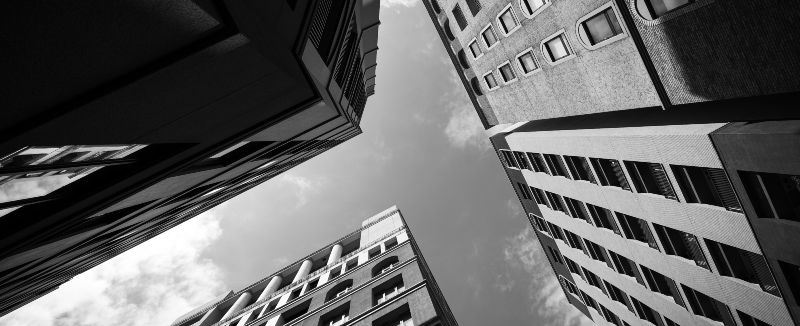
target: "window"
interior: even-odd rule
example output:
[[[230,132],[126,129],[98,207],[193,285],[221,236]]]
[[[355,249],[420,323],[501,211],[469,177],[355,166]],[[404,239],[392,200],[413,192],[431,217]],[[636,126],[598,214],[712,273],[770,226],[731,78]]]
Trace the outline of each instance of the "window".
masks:
[[[522,183],[517,182],[517,185],[521,195],[523,199],[531,200],[532,199],[531,195],[527,186],[522,184]]]
[[[593,46],[605,41],[612,39],[615,36],[624,34],[622,28],[614,10],[613,6],[609,4],[606,8],[588,18],[580,21],[579,25],[585,34],[589,44]]]
[[[309,281],[307,284],[305,292],[311,291],[317,287],[319,280],[319,278],[316,278],[316,279]]]
[[[581,219],[589,223],[589,218],[588,214],[584,208],[582,202],[576,200],[568,197],[563,197],[564,201],[565,201],[566,207],[571,217]]]
[[[381,247],[379,246],[375,246],[368,251],[368,259],[371,259],[375,257],[381,253]]]
[[[682,257],[694,261],[695,264],[706,269],[710,269],[706,259],[696,237],[694,235],[667,227],[656,224],[654,224],[654,227],[666,254]]]
[[[547,201],[543,191],[537,188],[531,187],[530,188],[531,192],[537,204],[547,206]]]
[[[372,326],[414,326],[408,303],[406,303],[399,307],[373,321]]]
[[[399,260],[397,256],[394,256],[386,258],[377,264],[372,268],[372,276],[374,277],[383,273],[389,271],[395,267],[399,264]]]
[[[520,0],[520,7],[522,8],[523,14],[529,18],[532,18],[548,5],[549,5],[549,2],[545,0]]]
[[[651,308],[645,304],[639,301],[633,297],[630,297],[631,302],[637,314],[640,318],[649,322],[655,325],[662,325],[659,323],[660,315]]]
[[[537,153],[527,153],[529,160],[532,165],[533,171],[538,172],[547,173],[549,174],[548,169],[547,171],[546,165],[543,158],[541,154]]]
[[[358,266],[358,260],[357,258],[353,258],[353,259],[348,260],[346,264],[345,265],[345,272],[348,272],[354,269],[354,268]]]
[[[462,31],[466,28],[467,24],[467,22],[463,13],[459,5],[457,3],[453,9],[452,8],[452,13],[459,27]]]
[[[609,298],[620,303],[627,306],[627,296],[622,290],[606,281],[603,281],[608,293]]]
[[[666,326],[680,326],[679,324],[666,317],[664,317],[665,322]]]
[[[574,56],[571,50],[565,34],[563,31],[558,32],[552,36],[542,41],[542,52],[551,64],[556,64]]]
[[[623,161],[630,175],[636,191],[640,193],[650,193],[660,195],[670,199],[677,200],[675,193],[664,169],[660,163],[652,163],[628,161]]]
[[[548,229],[546,223],[541,217],[531,214],[529,215],[534,217],[534,219],[535,223],[538,229],[543,232],[548,233]]]
[[[547,165],[553,176],[561,176],[569,178],[566,172],[566,168],[558,155],[550,154],[544,154],[544,158]]]
[[[596,227],[603,228],[610,230],[619,235],[621,235],[621,233],[614,221],[612,213],[610,210],[587,203],[586,206],[589,213],[592,219],[593,223]]]
[[[584,250],[582,242],[582,238],[581,238],[575,234],[567,230],[568,231],[564,231],[567,242],[570,247],[584,251],[582,250]]]
[[[629,191],[631,190],[621,166],[617,160],[609,159],[591,158],[590,161],[598,175],[597,176],[601,185],[604,186],[610,186],[619,187]]]
[[[262,315],[272,311],[276,308],[280,300],[280,298],[279,298],[269,302],[269,303],[264,309],[262,312]]]
[[[545,191],[547,197],[549,202],[550,202],[550,206],[549,207],[554,210],[560,211],[566,214],[567,212],[561,200],[561,196],[548,192]]]
[[[341,265],[335,267],[329,272],[329,276],[328,280],[331,280],[341,275]]]
[[[695,315],[703,316],[714,321],[722,322],[726,325],[735,325],[730,314],[729,308],[723,303],[685,285],[681,285],[686,296],[692,311]]]
[[[563,276],[559,275],[559,279],[562,285],[566,288],[565,292],[570,293],[576,296],[579,296],[579,291],[577,287],[574,283],[571,282],[565,278]]]
[[[699,203],[723,207],[731,211],[742,212],[742,208],[731,184],[724,170],[715,168],[683,166],[672,165],[672,169],[687,203]]]
[[[391,249],[398,245],[398,241],[396,236],[394,237],[392,237],[384,242],[384,246],[387,251],[390,249]]]
[[[512,82],[517,80],[517,77],[511,65],[507,60],[506,62],[499,66],[498,69],[503,80],[505,84],[508,84]]]
[[[574,180],[582,180],[591,182],[596,183],[595,179],[590,167],[587,159],[583,157],[571,156],[563,156],[567,167]]]
[[[483,95],[483,93],[482,91],[478,80],[477,77],[473,77],[470,79],[470,83],[474,92],[479,96]]]
[[[498,41],[497,37],[495,33],[491,24],[489,24],[482,30],[481,35],[482,39],[487,50],[491,50],[493,47],[497,45]]]
[[[587,307],[590,307],[596,310],[599,309],[597,304],[596,301],[587,294],[581,290],[579,290],[582,298]]]
[[[783,273],[791,292],[794,297],[796,302],[800,301],[800,266],[799,266],[779,260],[779,264],[780,268]]]
[[[559,239],[563,241],[565,240],[563,233],[563,230],[559,227],[549,222],[546,222],[548,225],[551,231],[552,236],[556,239]]]
[[[431,5],[436,13],[441,13],[441,8],[438,3],[438,0],[432,0],[430,1]]]
[[[621,274],[636,278],[637,276],[635,263],[627,258],[609,250],[608,253],[611,260],[614,266],[616,271]]]
[[[684,306],[682,298],[677,289],[675,282],[662,274],[640,265],[643,276],[650,289],[655,292],[660,293],[667,296],[671,296],[676,303],[682,306]]]
[[[280,324],[282,319],[283,324],[287,324],[308,312],[310,306],[311,300],[307,300],[300,304],[296,305],[288,310],[282,313],[279,318],[280,318],[278,323]]]
[[[319,326],[337,326],[345,324],[349,319],[349,302],[348,302],[322,315],[320,318]]]
[[[483,55],[482,51],[476,39],[473,39],[468,45],[470,52],[475,60],[476,59],[477,59]]]
[[[662,16],[670,12],[692,3],[695,0],[643,0],[642,2],[646,8],[638,8],[640,13],[643,14],[644,18],[651,20]],[[646,9],[646,12],[641,11]]]
[[[402,275],[396,275],[376,287],[372,289],[373,297],[373,306],[380,304],[394,297],[398,294],[405,290]]]
[[[511,168],[519,168],[519,166],[516,160],[511,152],[506,150],[500,150],[499,152],[501,153],[502,157],[505,162],[506,167]]]
[[[778,289],[767,264],[765,258],[761,255],[710,240],[704,239],[709,250],[711,256],[721,275],[733,277],[758,285],[765,291],[774,295],[780,296]]]
[[[800,222],[800,176],[795,175],[749,172],[740,172],[740,174],[746,190],[757,213],[760,218],[773,218],[790,220]]]
[[[288,298],[288,301],[292,301],[296,299],[300,296],[302,289],[302,287],[299,287],[297,288],[291,292]]]
[[[570,259],[566,257],[564,257],[565,264],[566,264],[571,273],[579,275],[581,275],[580,268],[575,262]]]
[[[487,73],[483,76],[483,77],[487,87],[490,91],[495,89],[499,87],[492,71],[491,71]]]
[[[647,244],[658,251],[658,245],[657,245],[647,222],[641,219],[617,212],[617,216],[621,226],[622,232],[626,238],[642,242]]]
[[[516,61],[521,72],[524,76],[530,75],[534,72],[540,68],[537,63],[532,49],[527,49],[521,53],[516,56]]]
[[[473,16],[477,15],[480,11],[481,9],[481,5],[479,0],[466,0],[467,5],[472,15]]]
[[[331,301],[332,300],[343,296],[347,294],[353,285],[353,279],[349,279],[338,283],[334,286],[326,293],[325,302]]]
[[[606,257],[605,259],[604,253],[605,249],[597,244],[591,241],[584,239],[585,245],[590,257],[595,260],[601,261],[602,262],[606,262]]]
[[[527,162],[526,154],[522,152],[514,151],[513,153],[516,160],[516,161],[521,169],[523,169],[532,170],[530,165],[528,161]]]
[[[600,309],[605,320],[615,325],[620,325],[618,319],[618,317],[612,312],[605,307],[601,305],[599,305]]]
[[[500,13],[497,17],[498,22],[500,27],[503,34],[507,36],[518,29],[520,27],[519,22],[514,12],[511,4],[509,3]]]
[[[770,326],[769,324],[747,314],[737,310],[737,313],[741,321],[743,326]]]
[[[562,264],[564,264],[564,262],[559,252],[551,247],[549,246],[547,246],[552,257],[555,262]]]

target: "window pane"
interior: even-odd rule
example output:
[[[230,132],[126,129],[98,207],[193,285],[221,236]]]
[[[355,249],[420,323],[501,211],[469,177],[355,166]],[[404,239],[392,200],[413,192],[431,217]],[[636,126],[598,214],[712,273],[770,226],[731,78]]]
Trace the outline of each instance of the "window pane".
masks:
[[[476,58],[482,53],[480,48],[477,42],[472,42],[469,46],[473,56],[474,57]]]
[[[517,22],[514,18],[510,8],[508,10],[503,13],[500,17],[501,22],[506,33],[507,33],[513,29],[517,26]]]
[[[533,12],[545,4],[543,0],[523,0],[523,2],[525,9],[528,13],[528,14],[532,14]]]
[[[509,64],[507,64],[500,67],[500,71],[503,78],[505,82],[508,82],[516,78],[515,74],[514,74],[513,70]]]
[[[493,88],[497,87],[497,83],[492,73],[488,75],[484,76],[486,82],[489,88]]]
[[[558,35],[560,36],[554,38],[546,43],[546,46],[552,60],[556,61],[569,55],[569,53],[563,40],[563,35]]]
[[[493,45],[497,41],[495,36],[491,27],[483,31],[482,35],[487,45],[489,46]]]
[[[520,64],[522,68],[524,73],[529,73],[534,70],[536,69],[536,64],[534,60],[533,55],[530,51],[518,58]]]
[[[591,44],[593,45],[610,38],[620,33],[619,25],[616,21],[616,17],[613,11],[610,8],[590,18],[584,22],[584,26],[590,39]]]
[[[652,13],[657,17],[665,14],[670,11],[678,8],[691,2],[691,0],[648,0],[651,6]]]

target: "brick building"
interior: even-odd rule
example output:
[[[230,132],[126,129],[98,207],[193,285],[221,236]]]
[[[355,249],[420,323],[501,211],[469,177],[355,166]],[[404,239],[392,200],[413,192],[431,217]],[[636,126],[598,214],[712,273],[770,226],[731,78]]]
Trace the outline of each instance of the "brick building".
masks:
[[[457,325],[418,247],[399,210],[392,207],[365,220],[360,228],[325,247],[270,275],[240,290],[229,293],[178,318],[172,326],[263,325],[272,326],[295,325],[318,325],[333,326],[356,325],[387,326],[418,326]]]
[[[172,227],[361,133],[359,123],[368,97],[374,92],[377,49],[379,2],[367,0],[207,1],[170,1],[6,2],[2,6],[2,40],[9,46],[0,59],[3,108],[0,114],[0,316],[45,294],[80,273]]]

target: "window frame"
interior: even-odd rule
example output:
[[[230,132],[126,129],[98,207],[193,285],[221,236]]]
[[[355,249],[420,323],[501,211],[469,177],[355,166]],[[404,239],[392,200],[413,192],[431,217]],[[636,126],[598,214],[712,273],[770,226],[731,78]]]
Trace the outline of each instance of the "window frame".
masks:
[[[482,75],[482,78],[484,83],[487,88],[488,93],[489,92],[494,91],[500,87],[499,83],[498,83],[496,78],[493,73],[494,73],[494,70],[492,70]],[[492,75],[492,78],[495,80],[496,86],[492,88],[488,83],[488,82],[486,78],[487,75]]]
[[[524,16],[528,19],[532,19],[539,14],[545,9],[550,6],[551,2],[550,0],[543,0],[544,4],[541,6],[533,10],[533,12],[529,13],[528,14],[525,4],[522,2],[528,0],[519,0],[518,4],[520,8],[523,15]]]
[[[541,64],[539,62],[532,47],[529,47],[516,55],[514,60],[518,67],[520,71],[522,76],[530,76],[542,70]],[[536,66],[534,70],[526,73],[524,68],[521,63],[520,58],[529,52]]]
[[[627,27],[624,22],[620,19],[621,15],[620,11],[612,0],[607,3],[602,5],[596,9],[577,20],[575,27],[576,36],[582,46],[588,50],[595,50],[623,39],[627,37],[629,33]],[[585,27],[584,23],[590,19],[608,9],[611,8],[615,15],[621,29],[620,33],[594,44],[591,44],[591,38]]]
[[[480,38],[484,45],[486,49],[486,51],[489,51],[499,45],[500,41],[500,40],[496,32],[495,32],[491,22],[485,26],[480,32]],[[492,33],[495,37],[495,42],[491,45],[488,44],[485,37],[484,36],[485,31],[490,29]]]
[[[504,85],[508,85],[513,83],[517,81],[519,79],[517,73],[514,68],[510,61],[511,60],[507,60],[496,67],[498,72],[501,76],[501,80],[503,80]],[[502,72],[501,67],[508,65],[513,75],[513,78],[507,81],[505,79]]]
[[[473,58],[473,60],[477,60],[476,61],[484,55],[483,49],[481,48],[477,38],[472,38],[470,42],[468,42],[467,47],[469,50]],[[480,52],[480,54],[476,56],[472,50],[471,46],[473,43],[477,45],[478,49]]]
[[[466,18],[461,8],[459,3],[456,3],[451,10],[451,13],[458,26],[460,31],[464,31],[469,25],[469,23]],[[463,20],[463,27],[461,23],[462,22],[459,18],[459,15],[456,15],[456,12],[460,13],[460,18]]]
[[[521,22],[519,18],[515,12],[513,8],[512,3],[509,3],[499,11],[498,15],[496,15],[495,20],[500,28],[500,30],[504,37],[508,37],[509,36],[521,28]],[[503,22],[501,18],[506,12],[510,12],[513,19],[516,24],[513,28],[506,32]]]
[[[540,49],[545,59],[551,66],[555,66],[567,61],[571,60],[577,56],[571,43],[568,39],[565,29],[562,29],[552,34],[545,38],[540,42]],[[546,44],[557,37],[561,37],[562,42],[564,46],[568,53],[566,56],[560,58],[555,60],[551,57],[549,49]]]

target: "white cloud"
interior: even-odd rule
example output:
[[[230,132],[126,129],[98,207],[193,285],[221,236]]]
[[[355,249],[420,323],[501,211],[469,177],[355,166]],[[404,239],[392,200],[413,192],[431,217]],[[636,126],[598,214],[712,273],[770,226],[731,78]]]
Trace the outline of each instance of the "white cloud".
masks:
[[[201,253],[222,234],[218,218],[213,213],[206,212],[72,279],[53,292],[23,307],[0,319],[1,326],[41,325],[168,325],[178,317],[220,295],[225,291],[221,269],[209,260],[201,257]]]
[[[531,228],[527,228],[516,236],[508,239],[504,252],[506,262],[513,268],[521,268],[532,278],[529,290],[529,297],[532,311],[545,318],[548,326],[587,326],[595,324],[569,303],[548,262],[546,257]]]
[[[414,7],[420,1],[418,0],[381,0],[381,6],[388,8],[397,7],[401,6],[404,7]]]
[[[292,192],[296,199],[295,208],[299,208],[305,206],[308,202],[310,196],[321,191],[321,187],[326,184],[326,179],[322,178],[317,178],[313,179],[293,174],[289,170],[280,175],[276,180],[277,182],[287,184],[292,188]]]
[[[448,139],[453,146],[464,149],[469,146],[473,146],[481,148],[489,146],[488,137],[485,132],[476,113],[471,104],[454,106],[450,112],[450,116],[444,131]]]

